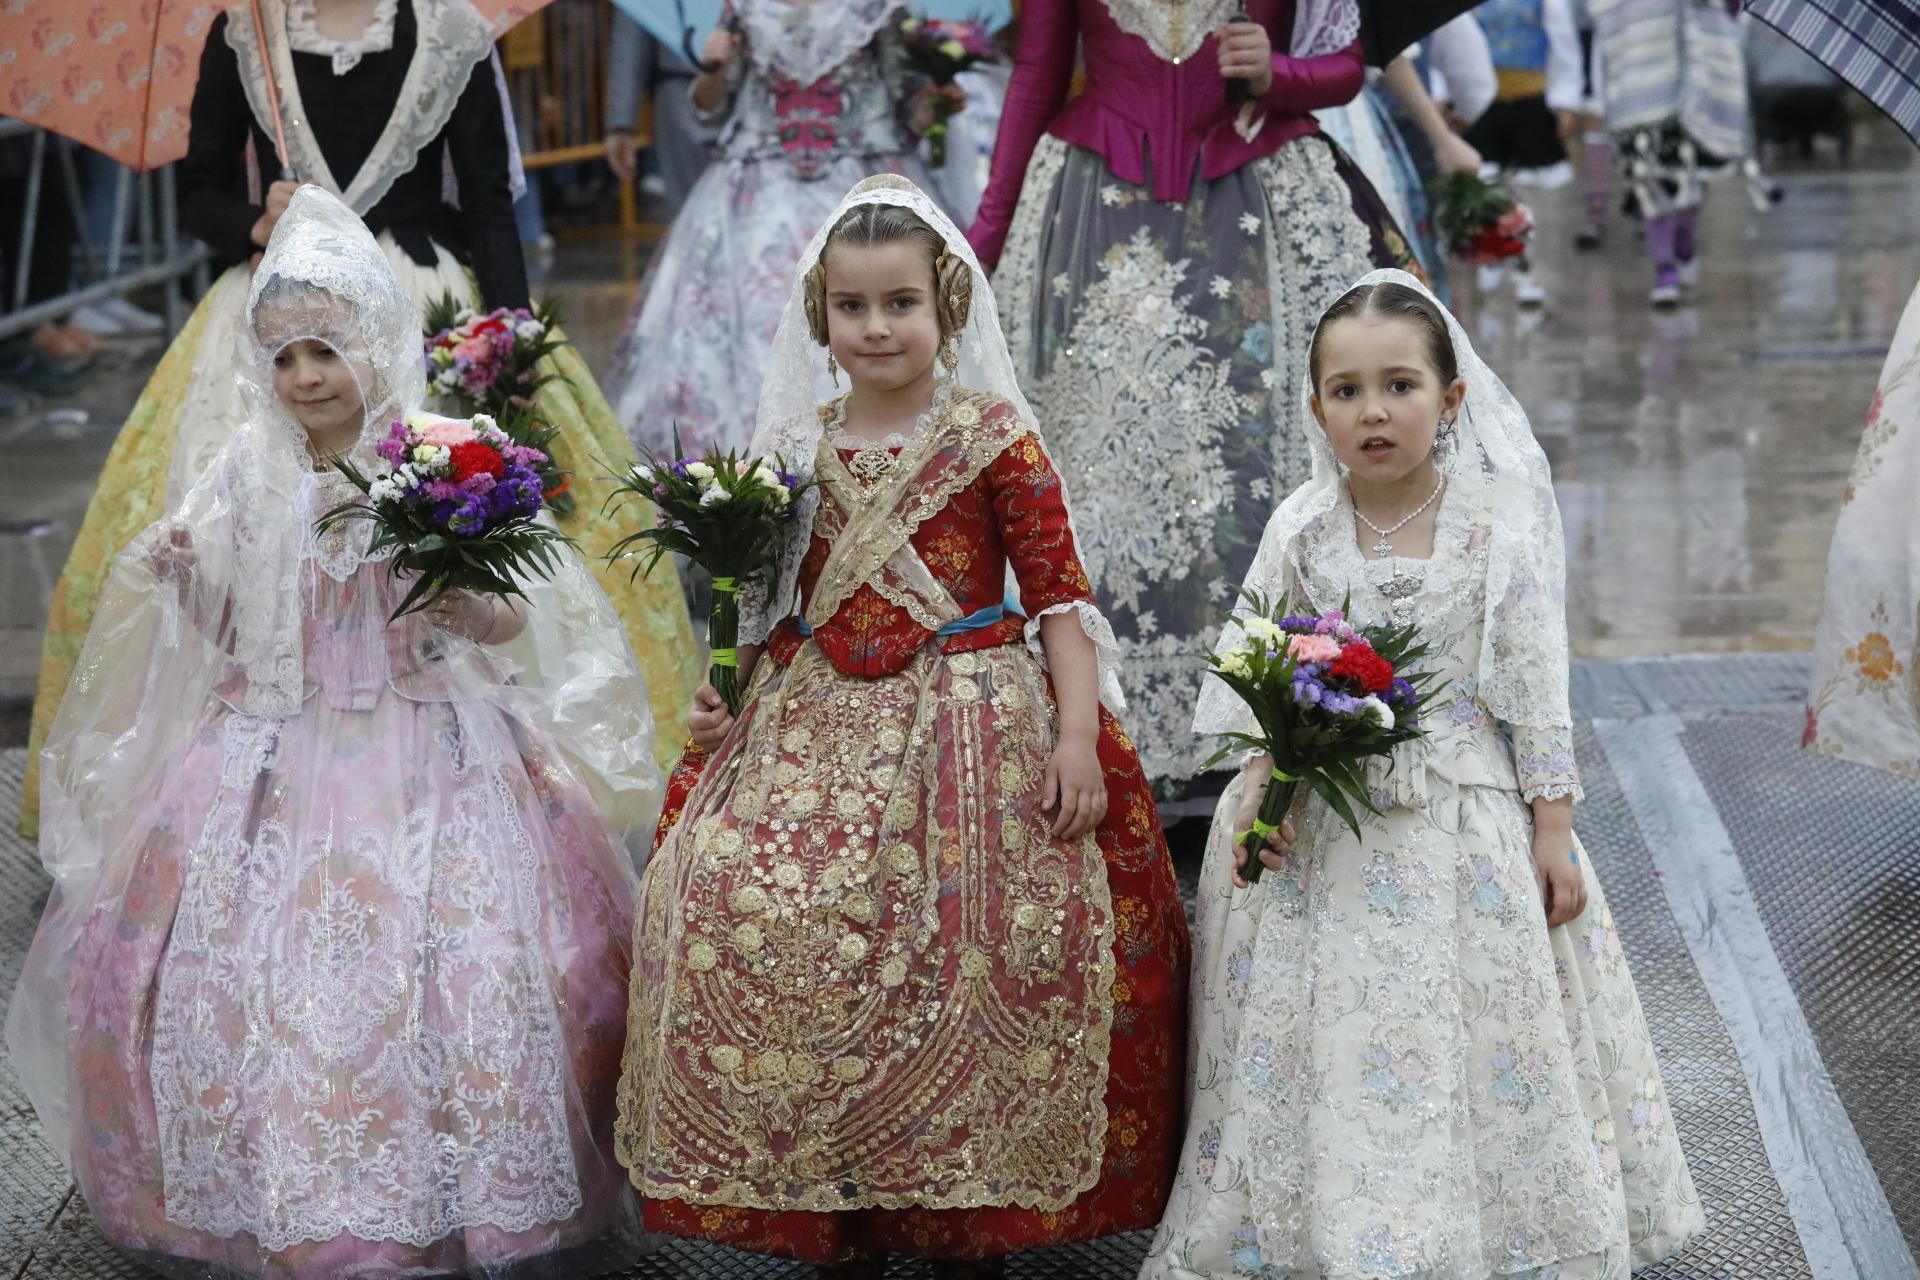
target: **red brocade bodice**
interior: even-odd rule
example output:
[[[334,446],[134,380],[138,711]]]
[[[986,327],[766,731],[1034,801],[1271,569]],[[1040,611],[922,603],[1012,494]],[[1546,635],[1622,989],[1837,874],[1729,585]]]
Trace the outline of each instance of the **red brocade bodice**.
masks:
[[[1023,613],[1032,618],[1060,605],[1092,600],[1092,592],[1072,539],[1060,478],[1033,433],[1019,433],[972,477],[911,528],[909,545],[964,616],[1000,603],[1006,595],[1006,574],[1011,564]],[[1021,641],[1026,621],[1014,612],[983,628],[938,638],[906,608],[864,581],[823,621],[814,622],[811,637],[836,668],[849,675],[877,677],[898,673],[923,645],[937,642],[945,653],[976,651]],[[817,526],[799,574],[803,611],[811,618],[816,591],[833,551],[833,540]],[[976,439],[994,443],[1014,426],[1014,407],[1001,400],[985,405]],[[776,630],[769,647],[777,660],[787,662],[805,638],[803,630],[790,619]],[[841,446],[832,450],[850,476],[861,451]],[[897,466],[914,464],[914,444],[887,450]],[[881,502],[892,486],[884,478],[863,494]],[[900,509],[910,523],[920,509],[910,501]],[[941,447],[954,450],[975,447],[956,440]],[[833,504],[842,500],[830,489],[822,501]],[[858,511],[842,511],[844,518],[858,518]]]

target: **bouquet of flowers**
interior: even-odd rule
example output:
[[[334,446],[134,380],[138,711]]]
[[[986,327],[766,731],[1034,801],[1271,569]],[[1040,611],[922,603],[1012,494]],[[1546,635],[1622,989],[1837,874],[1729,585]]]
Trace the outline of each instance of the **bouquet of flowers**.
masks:
[[[558,515],[570,514],[573,505],[566,474],[552,463],[552,451],[545,446],[557,432],[536,422],[532,410],[536,392],[556,375],[539,370],[540,362],[564,345],[554,336],[559,322],[557,309],[549,302],[532,309],[497,309],[483,315],[460,305],[448,294],[427,308],[425,323],[429,389],[467,415],[484,415],[493,419],[517,443],[546,455],[539,468],[545,502]]]
[[[623,537],[609,552],[609,561],[647,547],[648,560],[633,571],[649,570],[670,551],[684,556],[712,575],[713,596],[707,631],[711,651],[709,681],[733,713],[738,714],[741,696],[736,655],[740,591],[744,583],[772,569],[779,531],[796,515],[795,501],[808,485],[783,469],[781,459],[745,459],[733,452],[710,451],[700,457],[663,460],[650,453],[616,481],[612,503],[628,495],[643,497],[657,506],[657,525]],[[681,452],[678,431],[674,432],[674,453]]]
[[[1245,701],[1259,723],[1259,734],[1230,734],[1231,741],[1210,764],[1244,747],[1268,753],[1275,763],[1253,827],[1241,837],[1250,854],[1242,876],[1256,882],[1264,866],[1255,855],[1267,836],[1279,828],[1302,784],[1309,786],[1359,835],[1358,811],[1378,812],[1363,780],[1362,763],[1420,735],[1420,714],[1436,692],[1430,675],[1408,673],[1427,651],[1412,627],[1353,627],[1342,610],[1316,615],[1293,615],[1289,596],[1271,604],[1255,593],[1244,593],[1252,614],[1238,618],[1244,637],[1234,648],[1209,658],[1209,669]]]
[[[1474,265],[1490,265],[1525,253],[1535,225],[1528,207],[1518,202],[1505,182],[1489,182],[1469,173],[1446,173],[1437,178],[1431,186],[1434,226],[1450,254]]]
[[[463,421],[421,412],[395,422],[376,450],[390,470],[370,478],[343,457],[331,460],[367,500],[342,504],[320,517],[320,530],[351,518],[374,521],[370,553],[394,548],[391,571],[417,574],[417,580],[389,620],[424,607],[446,591],[456,589],[504,597],[524,596],[515,579],[524,574],[552,575],[554,545],[569,539],[535,520],[544,505],[538,467],[547,460],[541,451],[515,442],[490,418],[481,414]]]
[[[979,64],[995,61],[999,55],[988,28],[978,21],[955,21],[909,17],[901,22],[899,28],[909,65],[939,89],[954,85],[958,75]],[[947,157],[948,120],[959,109],[952,98],[941,94],[931,99],[935,119],[926,132],[930,150],[929,165],[935,168],[943,167]]]

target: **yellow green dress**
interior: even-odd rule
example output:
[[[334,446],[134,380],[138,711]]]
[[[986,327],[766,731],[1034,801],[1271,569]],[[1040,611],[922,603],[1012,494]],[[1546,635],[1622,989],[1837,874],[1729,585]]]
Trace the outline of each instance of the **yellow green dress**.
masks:
[[[39,755],[86,637],[98,595],[116,556],[138,532],[163,515],[184,409],[195,400],[196,363],[212,330],[216,344],[229,327],[235,300],[245,300],[246,268],[237,267],[222,276],[196,309],[158,364],[112,447],[50,605],[33,714],[18,829],[30,839],[38,835]],[[617,610],[649,684],[654,722],[663,728],[654,745],[664,770],[672,767],[682,745],[669,727],[683,721],[702,663],[672,561],[632,579],[630,562],[608,566],[604,555],[619,537],[653,518],[651,511],[635,501],[603,514],[611,483],[605,472],[634,458],[632,447],[577,351],[568,344],[549,358],[558,377],[541,389],[535,404],[540,420],[559,427],[554,458],[571,473],[574,510],[558,522],[586,557]],[[431,269],[414,268],[422,279],[401,275],[419,302],[438,295],[432,285],[453,283]],[[218,376],[221,362],[215,358],[200,365],[199,378]],[[460,281],[463,293],[474,293],[470,275]]]

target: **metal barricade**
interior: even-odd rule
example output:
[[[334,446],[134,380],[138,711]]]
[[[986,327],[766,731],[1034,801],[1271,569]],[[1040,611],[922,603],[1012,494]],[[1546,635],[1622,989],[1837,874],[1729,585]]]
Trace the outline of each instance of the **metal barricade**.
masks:
[[[72,143],[19,120],[0,117],[0,140],[31,138],[18,245],[0,245],[0,251],[13,257],[12,291],[0,304],[0,341],[26,333],[79,308],[155,285],[164,285],[164,315],[169,331],[177,329],[187,311],[181,283],[193,276],[193,297],[203,293],[207,285],[207,250],[182,232],[178,223],[175,174],[171,166],[144,175],[117,168],[110,230],[104,244],[92,240]],[[63,197],[75,225],[76,277],[86,282],[57,296],[27,305],[28,273],[33,260],[44,187],[49,180],[61,184]]]

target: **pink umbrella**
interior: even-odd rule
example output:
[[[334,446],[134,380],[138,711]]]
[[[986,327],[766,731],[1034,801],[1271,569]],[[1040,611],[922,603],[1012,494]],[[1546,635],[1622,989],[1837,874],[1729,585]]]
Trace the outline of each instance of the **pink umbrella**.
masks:
[[[0,114],[17,118],[83,143],[139,171],[150,170],[182,158],[186,154],[189,110],[207,30],[225,5],[207,0],[0,0]],[[493,23],[496,36],[542,7],[549,0],[474,0],[476,8]],[[245,20],[261,24],[259,0],[248,0]],[[269,80],[268,95],[278,121],[278,88]]]

